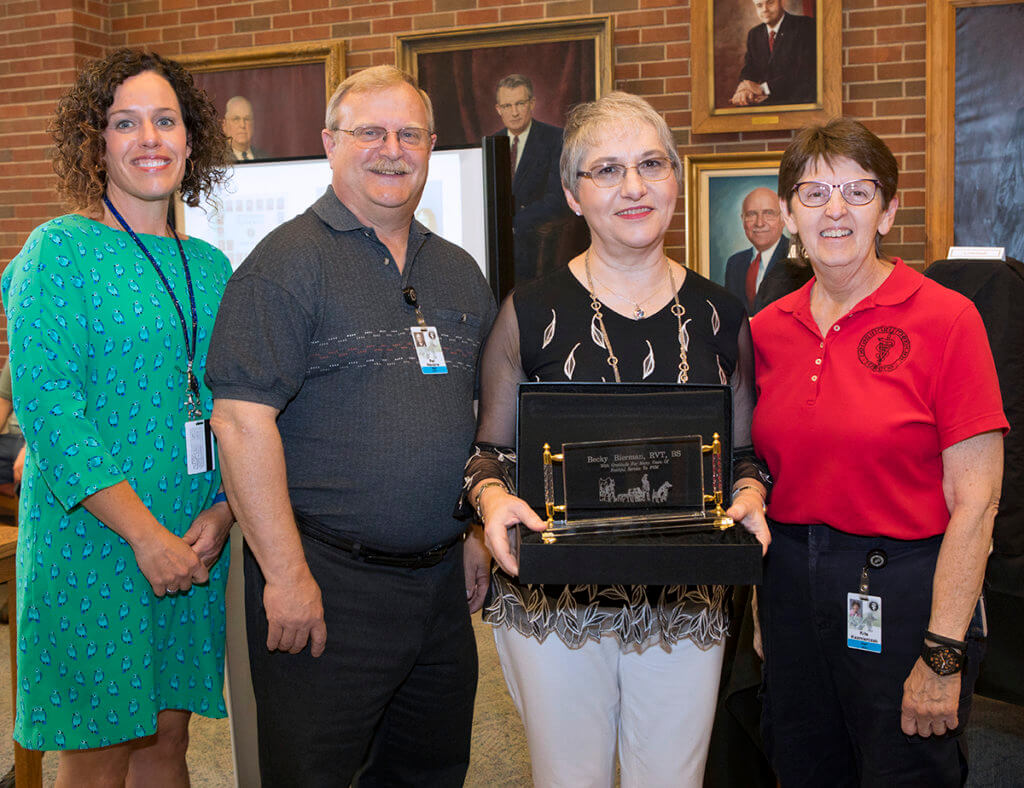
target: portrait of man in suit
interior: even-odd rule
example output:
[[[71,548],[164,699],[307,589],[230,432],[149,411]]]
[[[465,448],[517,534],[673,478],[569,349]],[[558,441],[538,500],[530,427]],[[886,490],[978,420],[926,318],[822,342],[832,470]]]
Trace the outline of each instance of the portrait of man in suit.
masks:
[[[756,13],[761,22],[749,30],[740,80],[730,101],[732,105],[741,106],[815,103],[817,98],[817,39],[815,18],[792,14],[785,11],[784,0],[753,0]]]
[[[509,74],[497,83],[495,108],[505,128],[496,134],[507,134],[510,138],[513,210],[513,248],[515,263],[515,282],[520,283],[532,279],[566,262],[586,245],[586,225],[570,211],[561,186],[559,164],[562,148],[563,129],[534,119],[533,114],[536,101],[531,80],[523,74]]]
[[[742,204],[741,217],[744,233],[753,246],[731,255],[726,263],[725,284],[727,289],[742,300],[751,316],[769,303],[803,285],[812,275],[810,267],[793,262],[788,259],[790,240],[782,234],[783,224],[777,194],[769,188],[759,187],[747,194]]]
[[[242,162],[265,158],[265,154],[253,145],[254,129],[254,111],[251,103],[245,96],[237,95],[229,99],[226,104],[223,122],[223,130],[229,139],[231,153],[235,161]]]

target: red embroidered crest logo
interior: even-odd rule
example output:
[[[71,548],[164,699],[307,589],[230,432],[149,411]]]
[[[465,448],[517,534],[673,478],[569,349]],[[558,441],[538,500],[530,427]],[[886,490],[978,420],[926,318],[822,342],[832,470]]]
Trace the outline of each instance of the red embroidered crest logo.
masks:
[[[890,326],[879,326],[868,331],[862,338],[858,347],[858,357],[860,362],[875,372],[891,372],[903,363],[909,355],[911,347],[910,339],[903,330]]]

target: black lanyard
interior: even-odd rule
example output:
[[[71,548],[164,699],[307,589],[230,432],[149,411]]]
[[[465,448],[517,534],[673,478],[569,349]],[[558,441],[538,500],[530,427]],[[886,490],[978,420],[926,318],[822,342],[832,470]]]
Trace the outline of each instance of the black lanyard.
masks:
[[[182,244],[174,229],[170,228],[182,260],[190,305],[192,324],[191,344],[183,309],[160,266],[148,249],[104,194],[103,200],[106,206],[154,267],[179,316],[184,338],[188,364],[187,369],[188,403],[190,418],[200,418],[202,414],[199,405],[200,401],[198,381],[193,372],[193,364],[196,352],[198,323],[196,304],[188,263]]]

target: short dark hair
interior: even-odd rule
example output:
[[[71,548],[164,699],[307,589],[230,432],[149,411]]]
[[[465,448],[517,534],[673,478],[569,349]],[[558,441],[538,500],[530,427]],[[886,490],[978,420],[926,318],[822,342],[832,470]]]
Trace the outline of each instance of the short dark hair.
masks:
[[[834,159],[843,158],[851,160],[867,172],[872,173],[881,185],[883,208],[887,208],[897,192],[899,171],[898,164],[893,154],[883,141],[860,122],[849,118],[836,118],[823,125],[808,126],[798,131],[784,152],[779,168],[778,183],[778,195],[791,208],[795,188],[810,163],[818,161],[831,165]],[[793,248],[801,258],[804,253],[799,238],[794,235]],[[876,234],[875,249],[877,256],[882,257],[881,234]]]
[[[191,152],[186,162],[185,174],[180,188],[184,201],[193,208],[199,204],[202,196],[227,179],[228,143],[215,109],[207,94],[195,86],[192,76],[181,64],[149,51],[120,47],[103,58],[90,62],[79,74],[75,83],[59,101],[48,128],[55,142],[53,166],[58,179],[59,195],[76,209],[97,209],[106,191],[106,172],[102,161],[106,151],[103,132],[107,124],[107,115],[117,89],[124,81],[143,72],[152,71],[168,81],[179,102]]]
[[[820,160],[830,165],[835,158],[845,158],[853,161],[866,171],[873,173],[881,185],[883,207],[887,207],[897,191],[899,170],[895,157],[882,140],[858,121],[847,118],[836,118],[823,125],[808,126],[798,131],[784,153],[780,164],[778,180],[778,194],[789,206],[796,185],[800,180],[809,163]]]
[[[503,88],[509,89],[513,89],[521,86],[526,88],[530,99],[534,96],[533,84],[529,77],[522,74],[515,73],[502,78],[498,83],[496,87],[496,97],[497,91]]]

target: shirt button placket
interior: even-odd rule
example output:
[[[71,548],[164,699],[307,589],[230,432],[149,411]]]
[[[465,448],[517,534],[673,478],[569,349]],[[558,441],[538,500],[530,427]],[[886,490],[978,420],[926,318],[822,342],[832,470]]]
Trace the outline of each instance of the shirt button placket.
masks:
[[[818,383],[823,362],[825,343],[824,341],[818,343],[819,345],[820,355],[814,360],[815,368],[814,372],[810,375],[810,380],[815,386],[814,394],[816,398],[818,391]],[[807,405],[815,405],[816,399],[807,399]],[[838,326],[833,326],[834,330],[838,330]]]

